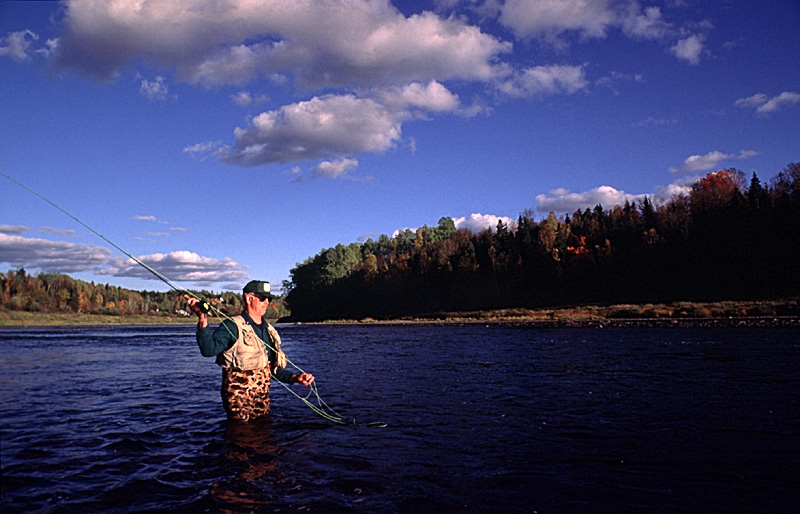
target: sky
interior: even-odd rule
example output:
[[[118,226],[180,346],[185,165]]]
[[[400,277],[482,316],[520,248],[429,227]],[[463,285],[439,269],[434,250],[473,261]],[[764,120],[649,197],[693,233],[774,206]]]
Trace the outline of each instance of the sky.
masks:
[[[711,171],[734,167],[766,183],[800,155],[800,4],[797,0],[632,1],[594,0],[438,0],[429,1],[347,0],[78,0],[61,2],[0,2],[0,172],[34,190],[40,197],[0,175],[0,269],[64,273],[80,279],[142,290],[169,289],[124,254],[136,256],[182,288],[237,291],[250,279],[268,280],[277,291],[295,266],[325,249],[437,223],[441,217],[452,217],[458,227],[479,231],[531,211],[537,218],[643,200],[665,201]]]

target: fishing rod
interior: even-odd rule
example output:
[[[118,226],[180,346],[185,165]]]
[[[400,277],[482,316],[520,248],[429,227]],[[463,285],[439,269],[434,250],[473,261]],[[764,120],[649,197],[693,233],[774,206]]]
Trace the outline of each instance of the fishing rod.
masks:
[[[200,302],[198,306],[202,312],[208,314],[212,313],[218,317],[233,320],[229,316],[196,294],[176,284],[164,275],[125,250],[84,222],[60,206],[26,185],[0,170],[1,175],[57,209],[81,225],[165,283],[172,289],[196,299]],[[311,384],[309,393],[306,397],[301,397],[285,383],[277,381],[292,394],[299,399],[320,416],[333,422],[341,424],[348,424],[342,416],[337,413],[324,402],[320,396],[315,382]],[[263,344],[277,354],[281,350],[274,347],[267,342],[262,340]],[[287,363],[302,373],[304,372],[301,368],[287,358]],[[384,422],[368,423],[369,426],[385,426]],[[317,406],[307,399],[313,394],[317,401]],[[230,329],[226,326],[227,331],[233,335]],[[354,419],[351,424],[356,424]]]
[[[65,214],[109,244],[117,250],[144,268],[173,289],[179,292],[188,293],[200,300],[203,299],[197,297],[189,291],[176,285],[165,276],[123,249],[72,214],[31,188],[8,175],[0,171],[0,174],[41,199]]]

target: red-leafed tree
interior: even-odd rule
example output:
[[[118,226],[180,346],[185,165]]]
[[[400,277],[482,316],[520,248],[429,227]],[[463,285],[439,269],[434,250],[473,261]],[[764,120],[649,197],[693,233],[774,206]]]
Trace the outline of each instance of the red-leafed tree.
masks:
[[[719,209],[728,205],[737,193],[741,193],[744,181],[744,175],[741,171],[734,169],[729,169],[709,173],[697,183],[693,185],[690,195],[692,215],[698,215]]]

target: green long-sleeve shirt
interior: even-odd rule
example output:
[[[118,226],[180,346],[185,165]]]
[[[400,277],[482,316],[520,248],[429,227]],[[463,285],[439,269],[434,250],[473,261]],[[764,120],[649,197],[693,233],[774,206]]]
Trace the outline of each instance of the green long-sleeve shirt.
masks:
[[[228,319],[223,321],[215,330],[209,326],[197,329],[197,342],[202,355],[206,357],[218,356],[229,349],[235,344],[238,338],[238,327],[234,321]],[[269,338],[266,320],[257,325],[245,310],[242,315],[245,320],[253,329],[258,337],[263,341],[268,342]],[[292,372],[283,368],[275,368],[273,374],[277,380],[286,383],[291,383],[294,376]],[[269,362],[273,362],[275,358],[275,351],[266,344]],[[220,362],[218,358],[216,363]]]

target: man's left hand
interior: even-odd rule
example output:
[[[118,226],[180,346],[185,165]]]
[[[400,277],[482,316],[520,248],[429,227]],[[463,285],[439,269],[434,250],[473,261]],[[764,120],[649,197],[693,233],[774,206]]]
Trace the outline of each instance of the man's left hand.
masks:
[[[308,386],[314,381],[314,376],[308,373],[303,373],[294,376],[293,381],[295,383]]]

